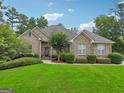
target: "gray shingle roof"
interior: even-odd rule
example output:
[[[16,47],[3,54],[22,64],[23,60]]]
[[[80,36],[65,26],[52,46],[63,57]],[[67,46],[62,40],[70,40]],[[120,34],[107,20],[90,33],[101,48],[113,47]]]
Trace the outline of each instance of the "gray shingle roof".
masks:
[[[76,31],[67,29],[63,26],[55,25],[51,25],[53,26],[50,26],[46,28],[42,29],[42,33],[43,31],[44,35],[45,33],[48,38],[50,35],[51,34],[54,32],[63,32],[68,36],[66,37],[70,40],[76,36],[74,35],[77,35]]]
[[[73,30],[67,29],[63,26],[57,25],[53,25],[48,27],[47,27],[43,29],[38,29],[41,31],[37,32],[36,32],[38,35],[39,36],[41,37],[42,40],[47,41],[48,41],[48,37],[54,32],[64,32],[67,36],[68,39],[71,40],[75,38],[75,37],[79,35],[77,32],[79,31],[77,30]],[[87,37],[93,41],[93,43],[114,43],[114,42],[110,40],[98,35],[86,30],[82,31],[82,33],[84,33]],[[42,33],[46,36],[44,37],[41,35],[40,34],[41,33]]]
[[[114,43],[114,42],[108,39],[93,33],[89,31],[84,30],[83,33],[87,35],[90,39],[94,41],[94,43]]]

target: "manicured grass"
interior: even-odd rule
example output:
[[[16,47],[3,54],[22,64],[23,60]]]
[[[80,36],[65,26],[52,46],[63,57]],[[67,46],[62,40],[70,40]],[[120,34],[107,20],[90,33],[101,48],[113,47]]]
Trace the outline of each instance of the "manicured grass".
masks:
[[[28,66],[17,68],[0,71],[0,87],[3,88],[12,88],[14,89],[14,93],[124,93],[124,66],[100,65],[58,65],[38,64],[36,65]]]

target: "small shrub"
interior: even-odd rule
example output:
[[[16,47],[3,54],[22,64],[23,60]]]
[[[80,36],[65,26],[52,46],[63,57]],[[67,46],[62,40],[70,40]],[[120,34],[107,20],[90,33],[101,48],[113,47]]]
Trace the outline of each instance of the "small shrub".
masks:
[[[77,58],[76,61],[76,63],[87,63],[87,59],[85,58],[79,58],[81,59]]]
[[[111,62],[112,61],[108,58],[98,57],[97,59],[97,63],[104,64],[110,64]]]
[[[51,61],[52,59],[53,62],[57,60],[57,55],[56,54],[52,54],[51,58],[52,57]]]
[[[70,53],[62,53],[60,56],[61,60],[68,63],[73,63],[74,61],[74,55]]]
[[[109,54],[108,57],[109,58],[111,59],[111,63],[117,64],[121,64],[123,60],[123,55],[122,55],[119,53],[114,52],[114,53]]]
[[[65,62],[66,61],[65,54],[66,53],[61,53],[60,57],[61,61]]]
[[[96,55],[92,54],[91,55],[87,55],[87,59],[88,63],[96,63]]]
[[[25,58],[21,58],[17,59],[7,62],[0,64],[0,70],[13,68],[23,66],[29,65],[42,63],[42,61],[40,59],[28,57],[23,57]]]

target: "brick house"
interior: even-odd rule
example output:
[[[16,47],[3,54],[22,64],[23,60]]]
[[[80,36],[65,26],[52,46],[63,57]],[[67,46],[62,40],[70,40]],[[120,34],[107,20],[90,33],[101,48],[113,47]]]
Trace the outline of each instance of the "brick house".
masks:
[[[74,29],[73,30],[67,29],[64,26],[60,25],[54,25],[44,28],[35,27],[34,29],[25,31],[24,33],[20,35],[20,37],[21,39],[26,41],[30,43],[32,47],[32,51],[35,53],[36,53],[40,56],[38,57],[46,58],[50,57],[55,51],[49,44],[49,37],[51,34],[51,33],[60,31],[65,33],[67,35],[68,39],[68,46],[63,49],[65,51],[66,51],[70,52],[74,54],[75,58],[84,58],[89,54],[96,54],[98,56],[106,57],[108,54],[112,52],[112,45],[114,42],[105,38],[88,31],[84,30],[85,31],[78,32],[78,30]]]

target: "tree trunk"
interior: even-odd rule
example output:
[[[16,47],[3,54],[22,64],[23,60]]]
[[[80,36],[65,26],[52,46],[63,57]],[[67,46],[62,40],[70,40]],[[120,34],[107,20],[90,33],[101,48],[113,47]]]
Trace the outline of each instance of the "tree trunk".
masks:
[[[58,49],[56,49],[57,55],[58,59],[57,57],[58,60],[56,61],[60,62],[60,50]]]

